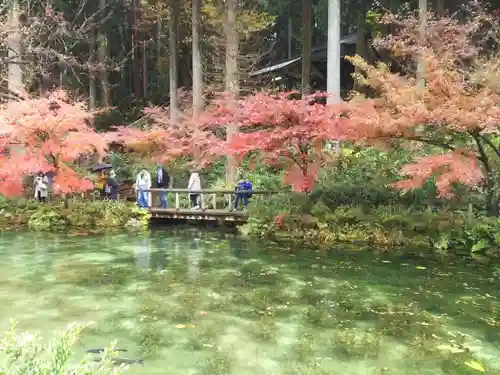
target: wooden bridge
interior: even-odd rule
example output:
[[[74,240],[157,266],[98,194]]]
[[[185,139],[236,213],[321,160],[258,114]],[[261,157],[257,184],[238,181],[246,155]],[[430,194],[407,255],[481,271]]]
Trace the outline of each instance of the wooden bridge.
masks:
[[[236,196],[235,190],[229,189],[205,189],[198,191],[190,191],[187,189],[164,189],[152,188],[143,191],[149,194],[148,202],[152,202],[152,206],[149,210],[153,218],[158,219],[184,220],[211,221],[226,221],[230,222],[243,223],[247,221],[248,216],[246,212],[242,210],[243,206],[241,200],[237,211],[232,210],[234,206],[234,200]],[[249,200],[248,206],[261,205],[265,204],[275,192],[264,190],[251,190],[252,196]],[[191,209],[189,194],[199,194],[199,209]],[[160,204],[160,193],[166,192],[168,204],[168,208],[159,208]],[[240,191],[241,194],[247,191]]]

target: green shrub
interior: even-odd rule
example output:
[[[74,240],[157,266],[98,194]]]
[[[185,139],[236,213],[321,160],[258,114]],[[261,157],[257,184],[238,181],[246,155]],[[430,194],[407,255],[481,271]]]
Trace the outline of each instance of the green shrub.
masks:
[[[446,253],[464,253],[474,255],[484,254],[495,255],[500,249],[500,218],[486,216],[480,212],[475,212],[471,218],[465,210],[436,210],[413,208],[402,205],[379,205],[370,209],[361,206],[345,205],[331,207],[322,200],[310,203],[313,198],[298,194],[293,198],[294,194],[285,194],[280,196],[276,196],[264,206],[251,206],[249,212],[250,217],[247,224],[241,228],[245,234],[256,236],[286,236],[303,241],[309,245],[329,247],[338,243],[354,243],[385,247],[390,246],[409,246]],[[301,203],[297,203],[297,198]]]
[[[57,202],[42,204],[32,200],[20,199],[16,200],[6,200],[0,201],[0,230],[9,230],[26,227],[32,230],[41,231],[59,231],[75,229],[96,231],[119,228],[123,228],[132,218],[135,222],[137,227],[144,227],[148,225],[150,215],[147,210],[138,208],[135,204],[122,201],[108,201],[70,200],[67,205],[63,202]]]

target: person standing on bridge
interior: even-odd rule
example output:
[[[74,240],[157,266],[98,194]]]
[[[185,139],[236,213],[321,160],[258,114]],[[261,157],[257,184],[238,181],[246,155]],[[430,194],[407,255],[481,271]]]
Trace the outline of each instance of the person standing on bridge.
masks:
[[[137,197],[137,203],[140,208],[149,208],[150,204],[149,193],[143,190],[149,190],[151,187],[151,175],[147,170],[143,169],[138,173],[136,180],[135,188]]]
[[[237,211],[240,200],[243,204],[244,211],[245,210],[246,210],[249,198],[251,198],[251,197],[253,193],[253,187],[252,182],[246,179],[240,179],[236,186],[235,191],[235,198],[234,207],[233,211]]]
[[[167,172],[160,163],[157,163],[156,187],[156,188],[163,189],[167,189],[169,186],[170,178]],[[159,193],[160,201],[159,208],[168,208],[168,205],[167,194],[164,190]]]
[[[44,173],[40,171],[37,175],[34,180],[34,197],[40,202],[45,203],[47,202],[48,192],[48,188],[49,182],[48,177]]]
[[[189,195],[189,196],[191,203],[191,209],[196,210],[200,208],[199,204],[199,200],[201,188],[201,179],[199,174],[197,170],[192,170],[191,173],[188,185]]]
[[[117,196],[118,184],[116,178],[116,172],[112,169],[111,169],[108,177],[104,186],[106,198],[112,200],[117,200]]]

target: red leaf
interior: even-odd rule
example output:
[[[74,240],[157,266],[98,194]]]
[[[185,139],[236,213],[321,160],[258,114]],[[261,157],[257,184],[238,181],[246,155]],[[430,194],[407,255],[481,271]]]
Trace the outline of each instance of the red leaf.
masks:
[[[78,174],[70,165],[79,157],[83,155],[96,153],[100,155],[106,155],[107,145],[105,138],[88,125],[88,121],[91,117],[85,102],[71,102],[64,91],[56,91],[46,97],[15,102],[9,102],[0,111],[0,128],[4,133],[0,143],[0,148],[9,151],[5,156],[0,157],[0,193],[7,196],[18,196],[23,194],[23,180],[25,176],[35,174],[39,171],[47,172],[51,171],[56,173],[54,188],[55,193],[63,193],[82,192],[92,189],[92,183]]]

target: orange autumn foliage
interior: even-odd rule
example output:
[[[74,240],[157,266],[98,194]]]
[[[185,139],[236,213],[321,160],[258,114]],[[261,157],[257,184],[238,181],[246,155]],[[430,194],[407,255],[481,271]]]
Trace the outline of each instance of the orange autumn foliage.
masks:
[[[224,150],[226,154],[232,154],[240,158],[256,153],[265,158],[268,163],[283,168],[285,172],[284,183],[291,186],[295,192],[311,192],[317,178],[319,169],[324,161],[324,147],[328,141],[352,138],[357,132],[351,124],[350,120],[341,116],[348,106],[342,104],[331,106],[326,106],[319,102],[327,96],[323,93],[318,93],[299,99],[290,99],[296,92],[286,92],[281,94],[265,93],[258,93],[233,102],[225,99],[215,101],[213,105],[204,113],[203,120],[208,124],[221,126],[225,124],[234,124],[239,130],[225,146]]]
[[[150,129],[144,130],[120,127],[111,140],[124,144],[130,149],[139,152],[152,159],[167,162],[183,157],[191,158],[191,165],[204,168],[215,159],[227,155],[234,155],[237,159],[257,153],[269,163],[281,167],[285,170],[285,183],[291,185],[295,191],[311,191],[323,160],[323,149],[327,141],[334,139],[351,139],[357,131],[343,123],[350,121],[339,116],[346,106],[326,106],[316,102],[326,95],[321,93],[297,100],[290,100],[291,92],[278,94],[268,93],[258,93],[235,101],[225,95],[214,101],[196,121],[186,116],[173,125],[170,121],[167,111],[157,108],[150,108],[145,111],[153,125]],[[232,138],[230,142],[225,139],[225,132],[227,124],[231,124],[239,131]]]
[[[153,107],[144,109],[145,114],[150,121],[152,125],[149,129],[145,130],[128,127],[117,127],[114,132],[107,134],[108,141],[125,145],[128,149],[138,153],[152,160],[167,164],[181,158],[192,158],[188,164],[192,167],[203,168],[210,164],[216,157],[222,153],[220,149],[222,143],[208,127],[199,121],[195,121],[186,116],[182,116],[180,121],[172,125],[169,115],[168,108]]]
[[[466,22],[460,22],[453,18],[429,19],[423,43],[420,37],[418,16],[391,17],[391,22],[397,23],[399,32],[376,42],[377,46],[390,52],[401,66],[398,73],[383,64],[372,65],[357,56],[348,59],[364,74],[356,78],[373,89],[373,99],[356,100],[333,106],[320,105],[313,97],[292,101],[289,94],[257,93],[235,101],[227,96],[213,102],[196,122],[184,117],[178,124],[169,123],[167,111],[149,109],[149,116],[154,126],[149,130],[120,128],[115,139],[152,158],[167,161],[183,156],[190,157],[196,166],[205,166],[215,158],[226,155],[239,157],[250,156],[257,153],[271,164],[279,166],[285,170],[285,183],[291,185],[295,191],[311,191],[325,158],[324,146],[331,140],[336,140],[388,147],[396,143],[407,146],[410,153],[416,149],[415,143],[437,146],[441,152],[419,158],[401,171],[409,177],[394,186],[405,189],[419,187],[430,178],[435,178],[439,192],[448,196],[454,183],[476,186],[482,182],[487,171],[483,147],[492,147],[491,135],[497,133],[500,120],[499,93],[487,78],[500,76],[498,60],[486,52],[500,39],[498,19],[481,11],[474,11]],[[415,76],[417,60],[422,63],[425,86],[419,88]],[[225,138],[225,129],[230,124],[239,131],[228,142]],[[500,156],[500,150],[492,150]]]
[[[391,22],[398,22],[400,32],[377,42],[378,46],[390,51],[407,70],[407,74],[403,75],[391,71],[387,65],[381,64],[371,65],[358,56],[349,59],[363,74],[357,77],[361,83],[371,87],[377,96],[369,101],[371,105],[360,110],[353,106],[350,118],[364,129],[360,139],[373,143],[390,140],[417,141],[440,147],[444,152],[424,157],[420,157],[402,171],[409,179],[396,183],[395,187],[408,189],[422,186],[425,181],[432,177],[436,177],[436,185],[441,195],[449,195],[454,182],[476,187],[485,177],[485,156],[482,152],[483,147],[493,147],[493,152],[497,152],[490,140],[492,134],[498,133],[500,122],[500,96],[493,86],[475,79],[477,70],[490,72],[497,67],[496,77],[500,76],[496,59],[489,49],[500,30],[498,19],[483,12],[471,13],[468,22],[460,23],[452,18],[430,19],[424,40],[421,44],[418,31],[419,23],[417,17],[411,16],[392,18]],[[408,73],[416,69],[417,59],[422,63],[425,87],[419,85],[414,75]]]
[[[7,196],[19,196],[23,194],[23,179],[27,176],[41,172],[53,172],[55,176],[53,183],[54,192],[62,194],[87,191],[93,188],[93,183],[76,172],[72,164],[77,158],[83,155],[96,153],[100,155],[106,155],[107,144],[103,137],[99,134],[89,125],[88,121],[91,117],[85,102],[71,102],[64,91],[56,91],[46,97],[7,103],[0,108],[0,149],[2,153],[0,157],[0,194]]]

